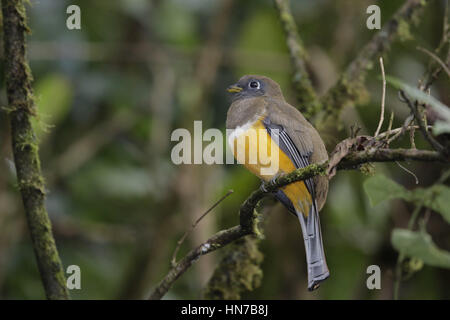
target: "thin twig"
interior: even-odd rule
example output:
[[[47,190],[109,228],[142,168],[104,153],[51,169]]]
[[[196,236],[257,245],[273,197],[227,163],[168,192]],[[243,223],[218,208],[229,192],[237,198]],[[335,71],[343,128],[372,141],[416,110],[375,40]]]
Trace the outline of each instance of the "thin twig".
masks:
[[[377,137],[380,131],[384,120],[385,106],[386,85],[386,81],[384,68],[383,59],[384,58],[380,57],[379,60],[382,76],[383,89],[382,90],[381,110],[380,118],[378,126],[374,135],[374,137]]]
[[[388,135],[389,137],[392,133],[392,129],[394,118],[394,113],[392,110],[389,121],[388,128],[387,133],[388,131]]]
[[[416,149],[415,140],[415,128],[414,125],[410,131],[410,144],[412,149]]]
[[[415,118],[424,137],[433,148],[437,151],[442,153],[446,152],[445,148],[438,142],[433,138],[427,129],[427,127],[422,118],[418,109],[418,105],[417,101],[414,103],[411,102],[404,92],[405,91],[400,91],[400,94],[402,98],[406,103],[411,110],[414,115]]]
[[[187,237],[195,228],[201,220],[224,200],[235,191],[229,190],[226,194],[219,199],[216,203],[205,212],[192,224],[190,229],[186,231],[179,241],[178,240],[177,245],[172,256],[171,264],[173,267],[176,266],[176,257],[181,245]]]
[[[446,57],[444,62],[445,66],[450,64],[450,47],[449,43],[450,37],[449,13],[449,5],[448,0],[446,2],[443,18],[443,27],[442,36],[440,42],[438,46],[434,51],[436,55],[441,53],[442,49],[447,45],[447,52],[444,56]],[[429,63],[427,71],[423,78],[420,82],[419,88],[422,90],[428,90],[432,84],[437,78],[442,70],[442,67],[438,66],[433,69],[433,64],[434,60]]]
[[[427,54],[432,58],[441,66],[443,70],[447,73],[448,77],[450,77],[450,70],[448,67],[437,55],[430,51],[425,48],[421,47],[417,47],[417,49]]]
[[[419,180],[417,176],[417,175],[413,174],[415,173],[405,167],[401,164],[399,163],[401,162],[396,161],[395,163],[402,169],[406,172],[413,176],[415,180],[415,183],[416,185],[419,184]]]
[[[423,220],[419,222],[421,225],[426,226],[431,216],[431,210],[428,208],[426,208],[426,210],[422,219]]]
[[[165,295],[176,280],[189,269],[193,262],[200,258],[200,256],[204,255],[221,248],[232,242],[249,234],[251,234],[251,231],[244,229],[240,226],[236,226],[234,227],[220,231],[203,243],[192,250],[178,262],[176,266],[170,269],[170,270],[164,278],[152,292],[149,297],[149,300],[159,300]]]
[[[397,138],[398,138],[399,134],[401,134],[407,131],[409,131],[420,128],[418,127],[420,126],[414,125],[415,126],[408,125],[393,129],[390,132],[388,131],[383,132],[378,135],[377,139],[382,139],[387,137],[391,135],[392,133],[392,138],[391,136],[388,142],[390,142],[389,143]],[[432,128],[432,126],[428,126],[428,128]]]
[[[403,126],[400,129],[400,131],[396,133],[391,137],[387,140],[388,145],[393,141],[404,134],[407,130],[407,128],[414,128],[414,126],[411,126],[412,123],[414,119],[414,117],[412,114],[405,119]],[[417,127],[418,129],[418,126]]]
[[[402,278],[403,265],[404,259],[407,257],[402,253],[400,251],[397,261],[395,269],[394,291],[394,300],[398,300],[399,299],[399,295],[400,285]],[[416,206],[415,210],[414,210],[408,223],[408,230],[412,230],[419,214],[422,208],[423,204],[421,204]]]

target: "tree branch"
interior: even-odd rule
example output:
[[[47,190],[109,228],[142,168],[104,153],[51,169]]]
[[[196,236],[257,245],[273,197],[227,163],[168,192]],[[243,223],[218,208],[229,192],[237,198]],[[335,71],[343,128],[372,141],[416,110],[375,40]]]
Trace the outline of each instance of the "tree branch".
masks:
[[[179,261],[175,267],[173,267],[152,293],[149,298],[151,300],[157,300],[162,298],[167,292],[173,284],[192,264],[195,261],[201,256],[209,253],[223,247],[228,244],[251,233],[250,231],[243,228],[239,225],[219,232],[214,235],[208,240],[189,252],[184,258]]]
[[[389,45],[398,38],[407,39],[410,37],[409,28],[409,24],[415,22],[417,17],[423,10],[420,10],[431,0],[407,0],[404,4],[374,37],[365,46],[354,60],[350,64],[341,76],[336,85],[328,91],[326,95],[322,98],[324,111],[329,116],[336,116],[346,105],[360,103],[367,99],[367,92],[365,88],[364,83],[367,73],[373,66],[375,59],[389,50]]]
[[[424,123],[423,116],[420,112],[419,109],[418,103],[416,100],[413,104],[409,99],[403,91],[400,91],[400,95],[404,102],[407,104],[415,118],[419,126],[419,128],[426,141],[436,150],[439,152],[443,153],[447,153],[447,151],[440,143],[436,141],[428,131],[426,124]]]
[[[297,27],[289,6],[289,0],[274,0],[274,4],[276,8],[286,36],[286,42],[290,55],[293,68],[293,78],[292,80],[296,94],[297,100],[299,105],[299,109],[308,120],[321,110],[320,102],[312,85],[304,62],[307,60],[307,54],[302,42],[297,31]]]
[[[420,82],[419,88],[426,93],[431,86],[433,82],[437,79],[439,75],[445,66],[450,66],[450,34],[449,11],[449,5],[448,1],[446,2],[443,18],[443,28],[441,40],[437,47],[431,55],[432,57],[435,56],[429,63],[427,70],[423,78]],[[438,55],[443,54],[443,59],[441,60]],[[438,61],[444,62],[444,66],[441,65]],[[441,52],[446,48],[446,52]]]
[[[5,59],[5,72],[8,102],[7,110],[10,119],[12,132],[12,145],[19,189],[21,193],[36,258],[47,299],[69,299],[69,294],[67,289],[62,264],[55,243],[51,229],[51,224],[45,206],[45,185],[41,172],[38,151],[38,146],[30,120],[35,114],[35,109],[31,84],[32,77],[26,57],[25,40],[25,32],[29,31],[26,22],[25,9],[22,0],[2,0]]]
[[[240,207],[240,225],[218,232],[209,239],[189,252],[176,266],[172,268],[151,294],[149,300],[161,299],[167,292],[178,278],[201,256],[221,248],[238,239],[251,234],[257,234],[255,207],[262,198],[271,194],[279,188],[294,182],[307,179],[317,175],[325,175],[328,167],[328,162],[318,164],[313,164],[301,169],[298,169],[269,183],[265,183],[263,187],[253,192]],[[389,162],[410,160],[425,161],[448,162],[448,158],[439,153],[434,151],[411,149],[382,149],[372,148],[368,150],[351,153],[344,157],[337,167],[339,170],[348,169],[354,169],[360,164],[372,162]]]

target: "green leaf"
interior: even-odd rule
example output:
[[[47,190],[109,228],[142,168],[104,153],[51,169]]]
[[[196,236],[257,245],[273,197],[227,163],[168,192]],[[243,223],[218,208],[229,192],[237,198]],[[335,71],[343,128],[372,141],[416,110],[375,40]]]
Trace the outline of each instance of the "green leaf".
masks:
[[[411,96],[415,99],[423,102],[431,106],[441,115],[447,120],[450,121],[450,111],[449,107],[445,105],[441,102],[432,96],[427,94],[426,93],[403,82],[401,80],[391,76],[386,76],[386,81],[397,89],[402,90],[406,93]]]
[[[438,135],[445,133],[450,133],[450,122],[438,121],[436,121],[433,127],[433,134],[437,136]]]
[[[377,205],[383,201],[390,199],[398,198],[402,198],[406,200],[411,200],[411,193],[402,186],[398,184],[392,180],[383,175],[375,175],[365,180],[363,187],[365,191],[369,198],[371,205],[373,206]]]
[[[420,203],[429,208],[441,214],[446,221],[450,223],[450,188],[444,185],[439,184],[426,188],[417,188],[411,191],[406,189],[392,180],[383,175],[376,175],[369,178],[365,181],[363,186],[365,191],[369,198],[371,205],[375,206],[384,201],[392,199],[399,198],[412,202]]]
[[[420,259],[426,264],[437,267],[450,268],[450,253],[437,247],[433,242],[430,235],[424,232],[415,232],[404,229],[396,229],[392,232],[391,241],[395,249],[409,257],[414,257]]]
[[[418,189],[414,190],[414,197],[417,198],[424,199],[424,205],[429,208],[439,213],[443,216],[446,221],[450,223],[450,188],[444,185],[438,184],[440,185],[434,185],[429,188],[425,189]]]

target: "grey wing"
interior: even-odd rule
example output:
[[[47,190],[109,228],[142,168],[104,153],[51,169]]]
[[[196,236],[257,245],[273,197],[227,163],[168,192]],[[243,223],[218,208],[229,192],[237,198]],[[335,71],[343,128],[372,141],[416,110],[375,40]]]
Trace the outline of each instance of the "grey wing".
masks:
[[[296,108],[283,101],[271,100],[272,111],[268,115],[272,123],[275,123],[284,127],[287,133],[299,150],[303,153],[311,153],[309,159],[309,163],[315,163],[324,161],[328,159],[328,154],[324,145],[317,131],[303,116]],[[328,178],[323,176],[316,176],[313,178],[315,189],[315,196],[319,209],[323,207],[326,199],[328,188]]]
[[[296,211],[290,199],[286,196],[282,190],[278,190],[275,196],[281,202],[293,213],[298,217],[303,232],[308,274],[308,289],[313,290],[317,288],[321,282],[329,277],[329,271],[326,262],[323,246],[317,202],[315,197],[314,180],[311,178],[304,181],[307,188],[312,198],[312,205],[307,215],[301,212]],[[272,139],[278,142],[279,147],[291,160],[294,164],[296,168],[304,168],[310,164],[309,158],[313,152],[305,147],[309,141],[302,141],[303,144],[299,145],[294,143],[293,138],[285,128],[279,124],[275,124],[268,118],[262,120],[265,127]],[[307,135],[303,137],[308,139]],[[296,138],[302,138],[301,136]]]
[[[306,148],[302,148],[303,152],[300,151],[296,146],[294,142],[286,129],[281,125],[273,123],[267,116],[263,121],[263,123],[271,138],[278,142],[279,147],[291,160],[294,164],[296,168],[302,168],[306,167],[310,164],[309,159],[313,151]],[[314,200],[314,187],[313,178],[305,180],[306,187]]]

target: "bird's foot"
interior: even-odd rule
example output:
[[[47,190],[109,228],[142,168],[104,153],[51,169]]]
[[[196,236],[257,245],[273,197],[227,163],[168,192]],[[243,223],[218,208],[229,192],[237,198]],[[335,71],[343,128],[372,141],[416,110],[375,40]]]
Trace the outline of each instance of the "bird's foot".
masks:
[[[263,181],[262,182],[260,186],[260,190],[264,192],[264,193],[268,193],[270,191],[266,188],[272,189],[270,188],[272,187],[276,184],[276,180],[282,175],[281,173],[277,173],[268,181],[267,182]]]

